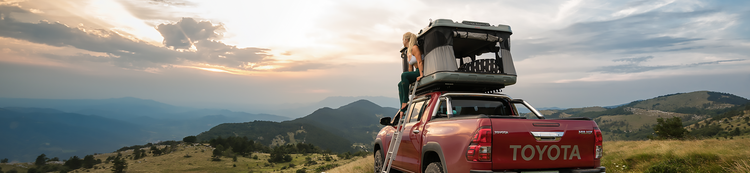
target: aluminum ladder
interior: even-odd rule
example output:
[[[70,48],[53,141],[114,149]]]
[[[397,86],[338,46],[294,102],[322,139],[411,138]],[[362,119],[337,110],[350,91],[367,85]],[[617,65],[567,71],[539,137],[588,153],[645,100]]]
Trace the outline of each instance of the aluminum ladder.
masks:
[[[402,132],[404,131],[403,127],[405,123],[406,119],[405,117],[409,116],[406,111],[402,112],[402,116],[398,118],[398,124],[391,139],[385,159],[385,161],[381,170],[381,173],[389,173],[393,162],[395,160],[402,136]],[[413,89],[410,96],[407,106],[407,110],[412,103],[415,97],[416,91],[419,81],[416,81],[413,85]]]

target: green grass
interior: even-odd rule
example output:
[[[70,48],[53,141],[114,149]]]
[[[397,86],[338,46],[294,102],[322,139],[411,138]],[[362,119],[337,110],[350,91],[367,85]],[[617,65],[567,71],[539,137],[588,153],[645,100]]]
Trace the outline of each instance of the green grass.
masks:
[[[750,157],[750,150],[746,150],[750,145],[750,136],[743,136],[742,139],[726,140],[707,139],[705,140],[687,140],[683,141],[677,140],[653,141],[622,141],[604,142],[604,149],[605,153],[602,159],[602,165],[607,167],[607,172],[733,172],[750,169],[750,165],[747,164]]]
[[[14,169],[18,172],[21,173],[26,173],[29,167],[32,167],[33,164],[21,163],[13,163],[15,164],[7,163],[0,163],[0,169],[1,167],[3,172],[7,172]]]
[[[157,172],[162,173],[203,172],[240,172],[244,173],[251,172],[277,172],[292,173],[304,168],[310,172],[322,166],[329,165],[344,165],[357,159],[338,159],[336,155],[329,155],[334,159],[330,161],[325,161],[323,154],[311,154],[307,155],[299,154],[292,154],[293,161],[286,163],[278,163],[270,164],[267,160],[271,155],[264,153],[253,153],[253,156],[258,156],[258,160],[251,158],[238,156],[236,163],[231,157],[222,157],[220,161],[211,161],[212,150],[209,147],[200,145],[196,147],[180,144],[177,151],[172,153],[159,156],[148,156],[142,159],[134,160],[128,158],[132,153],[132,150],[122,152],[123,156],[127,158],[128,169],[125,170],[130,173],[134,172],[139,173],[146,173]],[[103,164],[95,165],[95,169],[80,169],[73,171],[81,173],[90,172],[96,173],[97,172],[105,173],[112,172],[110,169],[113,163]],[[118,153],[108,153],[95,156],[98,159],[104,160],[109,156],[115,155]],[[307,156],[318,163],[317,164],[305,166]],[[188,154],[192,157],[183,157]]]

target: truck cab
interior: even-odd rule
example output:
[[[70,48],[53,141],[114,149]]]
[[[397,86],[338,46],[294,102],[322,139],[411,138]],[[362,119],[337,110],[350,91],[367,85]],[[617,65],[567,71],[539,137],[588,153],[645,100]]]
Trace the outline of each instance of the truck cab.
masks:
[[[542,171],[547,172],[604,172],[605,168],[599,164],[603,152],[601,131],[593,120],[586,118],[547,119],[527,102],[498,92],[502,88],[516,83],[516,76],[509,50],[510,27],[505,25],[491,25],[479,22],[455,22],[445,19],[440,19],[433,22],[419,33],[420,49],[424,49],[425,77],[417,82],[414,96],[403,116],[385,117],[379,121],[384,126],[373,141],[374,152],[375,172],[382,172],[381,168],[395,132],[400,130],[402,138],[394,140],[400,143],[390,169],[395,171],[421,173],[468,172],[477,173]],[[495,58],[480,60],[475,58],[482,53],[495,53]],[[404,122],[403,126],[398,126],[400,121]]]

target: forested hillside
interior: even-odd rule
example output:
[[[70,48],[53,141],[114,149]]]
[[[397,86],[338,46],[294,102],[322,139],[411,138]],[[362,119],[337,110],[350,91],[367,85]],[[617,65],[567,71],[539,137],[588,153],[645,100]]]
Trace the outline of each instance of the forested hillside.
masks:
[[[321,108],[309,115],[292,121],[276,122],[257,121],[242,123],[228,123],[219,125],[208,131],[202,133],[197,136],[199,141],[208,140],[219,137],[227,137],[231,136],[246,137],[266,145],[275,146],[279,145],[300,143],[301,142],[313,144],[322,148],[336,152],[344,152],[370,149],[375,136],[382,127],[379,123],[379,118],[395,113],[397,109],[385,107],[381,107],[367,100],[359,100],[336,109],[328,108]]]

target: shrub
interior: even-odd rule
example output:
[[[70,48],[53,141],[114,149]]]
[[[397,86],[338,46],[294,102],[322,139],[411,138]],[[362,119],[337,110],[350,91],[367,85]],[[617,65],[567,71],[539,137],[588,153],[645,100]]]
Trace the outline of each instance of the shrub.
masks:
[[[183,138],[183,142],[189,143],[193,143],[197,142],[197,137],[195,136],[188,136]]]
[[[657,124],[652,128],[656,131],[655,132],[657,135],[656,139],[682,139],[687,132],[688,131],[683,128],[682,124],[682,120],[678,117],[667,118],[669,119],[658,118],[657,120]]]

